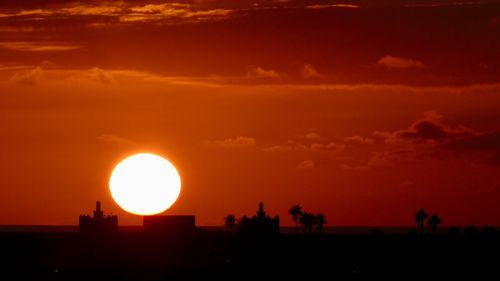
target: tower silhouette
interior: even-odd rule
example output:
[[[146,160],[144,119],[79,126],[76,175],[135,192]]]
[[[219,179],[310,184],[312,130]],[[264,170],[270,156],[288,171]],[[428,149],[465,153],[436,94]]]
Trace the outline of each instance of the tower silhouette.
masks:
[[[105,216],[101,208],[101,201],[96,201],[96,208],[93,212],[93,216],[85,215],[80,215],[79,220],[79,228],[81,233],[98,233],[100,234],[105,233],[114,232],[118,231],[118,217],[110,215],[109,216]]]

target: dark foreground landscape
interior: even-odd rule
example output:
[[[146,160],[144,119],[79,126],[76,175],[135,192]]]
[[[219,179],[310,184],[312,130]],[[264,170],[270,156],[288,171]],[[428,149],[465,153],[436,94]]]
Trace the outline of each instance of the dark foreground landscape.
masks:
[[[279,280],[374,280],[374,278],[408,280],[423,280],[441,278],[445,280],[469,278],[473,280],[497,280],[500,276],[500,236],[496,230],[451,230],[447,233],[425,234],[387,234],[377,231],[365,235],[329,234],[285,234],[261,237],[226,231],[200,230],[189,235],[160,235],[135,231],[122,231],[112,234],[95,236],[72,232],[54,232],[22,233],[8,232],[0,233],[1,280],[266,280],[270,279]]]

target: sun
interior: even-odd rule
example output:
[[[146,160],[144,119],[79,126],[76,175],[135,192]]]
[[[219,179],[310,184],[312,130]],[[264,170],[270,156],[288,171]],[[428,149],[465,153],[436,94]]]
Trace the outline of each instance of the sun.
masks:
[[[110,178],[109,185],[111,194],[116,203],[123,209],[128,212],[139,215],[152,215],[164,212],[174,204],[180,194],[181,186],[181,180],[179,174],[174,166],[167,160],[157,155],[148,153],[142,153],[133,155],[121,161],[114,169]]]

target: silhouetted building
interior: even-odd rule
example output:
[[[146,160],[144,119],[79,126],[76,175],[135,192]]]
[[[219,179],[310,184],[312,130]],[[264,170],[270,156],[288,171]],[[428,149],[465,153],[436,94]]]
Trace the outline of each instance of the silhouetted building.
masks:
[[[264,205],[261,201],[259,204],[259,209],[255,216],[249,218],[245,216],[240,221],[239,229],[241,232],[245,232],[253,234],[262,235],[266,235],[279,234],[280,231],[279,218],[278,216],[272,218],[265,213],[264,209]]]
[[[101,204],[98,200],[96,203],[96,209],[93,213],[93,216],[87,215],[80,215],[79,220],[79,224],[80,232],[85,233],[101,233],[114,232],[118,231],[118,220],[117,216],[113,216],[111,215],[105,216],[101,208]]]
[[[193,233],[196,228],[195,225],[195,216],[189,215],[165,215],[161,216],[156,215],[152,216],[143,216],[143,225],[144,231],[149,233],[170,234],[186,234]]]

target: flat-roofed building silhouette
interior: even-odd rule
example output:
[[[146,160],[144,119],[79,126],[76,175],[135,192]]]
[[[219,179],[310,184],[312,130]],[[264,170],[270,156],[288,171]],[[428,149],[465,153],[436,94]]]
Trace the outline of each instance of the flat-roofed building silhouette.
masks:
[[[145,232],[149,233],[172,234],[187,234],[192,233],[196,230],[195,223],[195,216],[191,215],[156,215],[152,216],[143,216],[143,227]]]

